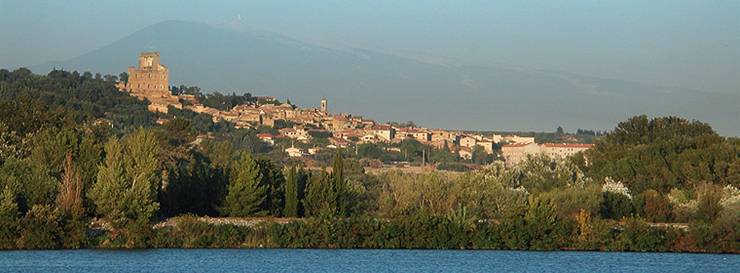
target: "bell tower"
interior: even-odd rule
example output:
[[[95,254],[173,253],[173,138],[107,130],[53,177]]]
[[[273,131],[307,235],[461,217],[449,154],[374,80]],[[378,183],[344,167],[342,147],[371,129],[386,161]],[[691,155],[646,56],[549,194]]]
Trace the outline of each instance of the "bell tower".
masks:
[[[320,111],[324,113],[327,113],[328,111],[328,103],[326,98],[325,97],[321,99],[320,106]]]

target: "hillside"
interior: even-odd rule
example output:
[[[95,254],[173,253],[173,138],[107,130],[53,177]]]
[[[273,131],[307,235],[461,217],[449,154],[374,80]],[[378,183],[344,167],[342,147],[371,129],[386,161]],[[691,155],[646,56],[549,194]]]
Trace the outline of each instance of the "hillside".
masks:
[[[616,122],[636,114],[675,115],[707,121],[725,135],[740,135],[740,125],[736,122],[740,114],[740,94],[716,94],[589,77],[558,72],[503,68],[434,64],[372,51],[357,49],[339,49],[320,47],[271,33],[259,32],[239,32],[191,22],[167,21],[143,29],[106,46],[70,60],[31,67],[35,73],[45,73],[53,67],[69,70],[84,70],[118,74],[134,63],[139,52],[154,50],[162,52],[162,62],[170,68],[171,84],[197,85],[208,91],[243,92],[287,98],[304,106],[317,105],[320,97],[327,96],[331,110],[365,115],[380,121],[395,120],[413,120],[424,126],[467,129],[526,130],[552,130],[560,124],[570,130],[577,128],[605,129]]]

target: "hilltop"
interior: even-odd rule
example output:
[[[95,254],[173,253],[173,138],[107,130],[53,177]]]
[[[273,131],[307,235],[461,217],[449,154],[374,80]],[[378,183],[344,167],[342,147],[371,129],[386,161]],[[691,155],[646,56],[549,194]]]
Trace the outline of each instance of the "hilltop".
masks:
[[[44,74],[55,67],[67,70],[93,71],[117,75],[133,64],[131,57],[142,51],[159,51],[163,53],[162,61],[171,66],[171,84],[197,85],[208,91],[267,94],[304,105],[315,105],[319,97],[328,97],[337,111],[361,113],[380,121],[403,119],[413,120],[431,127],[484,130],[551,130],[560,125],[572,128],[590,128],[599,130],[635,114],[664,115],[677,115],[711,122],[722,134],[739,135],[738,125],[740,94],[705,93],[687,89],[664,87],[557,72],[503,67],[481,67],[429,62],[356,48],[329,48],[315,45],[272,33],[255,31],[243,32],[192,22],[166,21],[145,28],[108,45],[70,60],[33,66],[33,72]]]

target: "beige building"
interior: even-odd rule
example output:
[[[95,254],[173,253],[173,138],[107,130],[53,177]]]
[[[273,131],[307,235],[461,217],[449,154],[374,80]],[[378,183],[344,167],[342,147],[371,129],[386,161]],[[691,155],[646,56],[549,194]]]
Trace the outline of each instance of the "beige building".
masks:
[[[388,125],[376,125],[372,127],[371,132],[376,135],[383,141],[392,141],[395,137],[395,129]]]
[[[533,142],[531,143],[521,143],[509,144],[502,146],[502,154],[506,162],[506,167],[511,167],[517,165],[523,161],[529,156],[533,156],[539,154],[544,154],[554,159],[563,159],[589,149],[594,146],[592,144],[570,143],[547,143],[539,145]]]
[[[533,155],[537,154],[541,152],[540,146],[533,142],[529,143],[519,143],[503,145],[502,148],[502,155],[504,158],[506,167],[512,167],[517,165],[526,159],[528,155]]]
[[[459,157],[462,159],[467,160],[471,160],[473,155],[472,153],[472,149],[468,147],[461,147],[458,152]]]
[[[460,137],[459,142],[459,146],[464,147],[471,148],[477,145],[478,141],[477,139],[473,137],[468,135],[463,135],[465,136]]]
[[[477,145],[482,146],[487,154],[492,154],[494,151],[494,143],[490,141],[481,141],[477,143]]]
[[[431,133],[431,141],[433,142],[446,141],[450,143],[458,143],[460,139],[460,135],[458,133],[444,130],[440,129],[434,129]]]
[[[545,143],[541,145],[545,154],[552,158],[563,159],[576,154],[587,150],[593,147],[593,144],[567,143]]]

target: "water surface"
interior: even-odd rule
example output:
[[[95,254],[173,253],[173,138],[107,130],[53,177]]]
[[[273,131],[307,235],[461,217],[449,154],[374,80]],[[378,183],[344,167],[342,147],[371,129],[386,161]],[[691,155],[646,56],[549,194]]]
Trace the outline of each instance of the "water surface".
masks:
[[[220,249],[216,250],[200,249],[193,250],[179,249],[156,249],[152,250],[67,250],[45,251],[0,251],[0,272],[218,272],[740,272],[740,255],[657,253],[551,252],[426,250],[305,250],[283,249]]]

